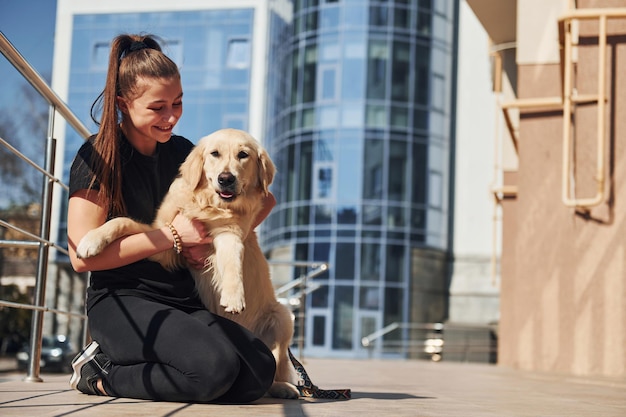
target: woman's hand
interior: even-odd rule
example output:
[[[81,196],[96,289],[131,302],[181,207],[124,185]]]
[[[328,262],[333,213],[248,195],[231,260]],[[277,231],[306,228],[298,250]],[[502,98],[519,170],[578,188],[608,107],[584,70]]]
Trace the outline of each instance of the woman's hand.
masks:
[[[212,248],[212,244],[198,244],[200,245],[188,246],[183,248],[182,254],[186,261],[187,265],[191,268],[198,270],[203,270],[206,266],[206,262],[208,255]]]
[[[204,223],[198,220],[192,220],[178,213],[171,224],[175,229],[180,237],[183,248],[196,245],[212,243],[213,239],[210,235],[210,231],[205,227]]]
[[[272,193],[269,193],[265,196],[264,196],[261,203],[263,207],[257,216],[252,226],[252,231],[263,222],[269,215],[271,211],[277,203],[275,197]]]
[[[186,261],[189,267],[198,270],[205,268],[206,259],[212,245],[213,239],[210,235],[210,231],[205,227],[204,223],[198,220],[191,220],[183,215],[179,214],[172,220],[172,225],[178,233],[182,242],[182,254]]]

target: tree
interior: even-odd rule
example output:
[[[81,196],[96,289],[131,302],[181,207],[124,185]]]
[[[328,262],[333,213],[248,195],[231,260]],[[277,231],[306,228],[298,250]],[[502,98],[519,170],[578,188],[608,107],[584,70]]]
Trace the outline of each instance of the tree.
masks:
[[[48,104],[36,91],[31,85],[25,81],[20,90],[19,96],[14,101],[22,104],[9,109],[3,108],[0,112],[0,137],[41,167],[44,161],[45,140],[47,135],[48,113]],[[0,208],[11,206],[26,205],[40,199],[43,179],[43,175],[4,146],[0,146],[0,182],[2,186],[3,192],[0,196]]]

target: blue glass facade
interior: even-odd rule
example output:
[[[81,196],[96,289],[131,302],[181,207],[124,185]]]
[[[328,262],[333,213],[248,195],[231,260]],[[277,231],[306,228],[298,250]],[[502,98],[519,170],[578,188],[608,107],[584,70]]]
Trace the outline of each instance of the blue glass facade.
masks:
[[[330,269],[315,281],[322,286],[308,297],[305,344],[309,354],[355,355],[364,354],[360,338],[391,323],[442,321],[446,313],[450,158],[453,66],[456,1],[366,1],[294,0],[291,20],[277,14],[272,16],[269,78],[267,146],[279,170],[273,189],[279,202],[263,228],[262,241],[267,252],[289,248],[299,261],[329,261]],[[386,340],[407,339],[407,331],[387,334]]]
[[[164,52],[177,63],[180,69],[184,93],[184,113],[174,132],[194,141],[220,128],[227,127],[248,129],[253,20],[254,9],[235,9],[170,12],[83,14],[74,15],[72,37],[68,103],[85,125],[95,133],[98,127],[90,118],[91,105],[101,92],[105,81],[111,40],[120,33],[152,33],[161,38]],[[72,160],[83,140],[75,131],[68,131],[65,141],[65,148],[63,177],[67,181]],[[62,220],[59,236],[66,237],[65,224]],[[67,212],[64,206],[60,212]]]

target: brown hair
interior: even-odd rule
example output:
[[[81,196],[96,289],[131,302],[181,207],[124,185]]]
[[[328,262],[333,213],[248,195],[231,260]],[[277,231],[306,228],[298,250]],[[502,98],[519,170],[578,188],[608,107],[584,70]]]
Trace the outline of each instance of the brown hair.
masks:
[[[161,48],[154,35],[145,35],[123,34],[114,38],[111,45],[108,68],[105,86],[102,92],[94,102],[91,108],[91,117],[100,127],[93,144],[94,150],[93,158],[94,174],[92,185],[99,182],[98,199],[108,210],[110,216],[124,215],[126,211],[121,188],[122,183],[120,146],[121,130],[119,126],[122,116],[117,104],[117,95],[131,100],[141,94],[137,86],[138,78],[159,79],[181,78],[177,65],[163,53]],[[100,122],[95,117],[96,107],[101,108],[102,112]]]

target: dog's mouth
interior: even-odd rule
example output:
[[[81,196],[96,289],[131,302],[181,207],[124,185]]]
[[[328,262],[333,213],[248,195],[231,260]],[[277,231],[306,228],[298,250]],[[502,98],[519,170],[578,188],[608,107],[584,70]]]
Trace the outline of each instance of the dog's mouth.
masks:
[[[237,195],[235,191],[237,187],[237,177],[230,172],[222,172],[217,176],[218,188],[217,193],[223,201],[229,202],[234,200]]]
[[[227,202],[233,201],[235,199],[236,195],[235,193],[229,190],[220,190],[222,191],[218,191],[218,195],[219,195],[221,199]]]

